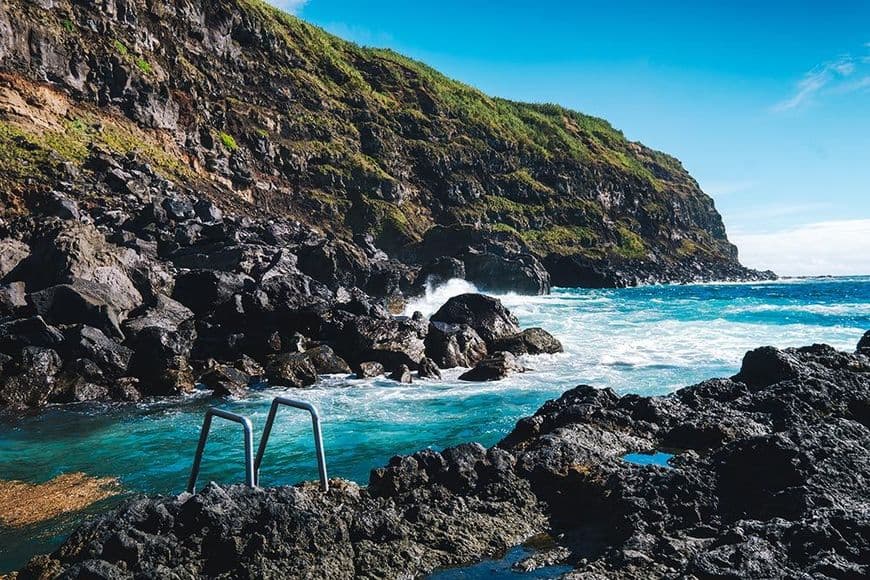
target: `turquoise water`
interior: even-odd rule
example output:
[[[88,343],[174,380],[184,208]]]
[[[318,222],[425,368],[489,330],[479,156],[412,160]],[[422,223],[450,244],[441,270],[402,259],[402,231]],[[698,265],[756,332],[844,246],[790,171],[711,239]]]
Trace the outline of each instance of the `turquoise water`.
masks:
[[[674,455],[666,452],[657,451],[652,453],[630,453],[623,456],[622,459],[627,462],[637,465],[644,466],[652,465],[662,467],[670,467],[669,460],[674,457]]]
[[[437,449],[469,440],[493,445],[511,429],[518,418],[532,413],[545,401],[580,383],[613,388],[620,393],[659,394],[712,377],[735,374],[745,351],[760,345],[795,346],[824,341],[843,350],[853,350],[864,330],[870,328],[870,277],[745,284],[669,286],[611,290],[559,290],[542,297],[504,296],[504,300],[524,326],[544,326],[563,342],[566,353],[526,359],[530,372],[495,383],[473,384],[458,382],[459,369],[447,371],[442,382],[419,381],[405,386],[385,380],[351,380],[345,377],[326,377],[314,388],[290,393],[320,407],[330,476],[366,483],[370,469],[383,464],[393,455],[432,446]],[[215,401],[203,396],[139,405],[80,405],[52,409],[27,417],[0,417],[0,478],[42,482],[64,472],[79,471],[98,476],[116,476],[129,493],[174,493],[184,490],[205,408],[213,404],[250,416],[255,425],[256,446],[274,391],[263,391],[244,401]],[[273,432],[261,475],[262,485],[285,484],[318,477],[308,416],[284,408]],[[234,424],[216,423],[209,441],[200,481],[242,482],[244,477],[240,429]],[[52,549],[75,518],[26,530],[0,531],[0,571],[20,564],[34,553]],[[468,289],[464,282],[455,281],[408,307],[430,314],[451,295]]]

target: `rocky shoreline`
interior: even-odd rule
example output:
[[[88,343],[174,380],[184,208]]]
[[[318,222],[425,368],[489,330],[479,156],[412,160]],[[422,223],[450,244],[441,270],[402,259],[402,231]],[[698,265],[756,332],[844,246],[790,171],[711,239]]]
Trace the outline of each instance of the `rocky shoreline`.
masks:
[[[663,397],[619,396],[609,390],[580,386],[545,404],[535,415],[520,420],[513,431],[492,449],[472,444],[393,458],[386,467],[373,470],[367,488],[336,479],[326,495],[310,484],[269,489],[210,485],[196,495],[137,500],[78,529],[55,554],[34,558],[17,578],[238,577],[415,577],[438,568],[462,565],[499,554],[531,538],[550,546],[518,564],[523,570],[563,562],[574,568],[565,578],[695,577],[700,578],[860,578],[870,573],[870,501],[866,492],[870,474],[870,332],[852,354],[823,345],[781,350],[765,347],[746,353],[740,372],[730,379],[713,379]],[[621,459],[625,454],[666,450],[675,455],[666,466],[639,466]]]

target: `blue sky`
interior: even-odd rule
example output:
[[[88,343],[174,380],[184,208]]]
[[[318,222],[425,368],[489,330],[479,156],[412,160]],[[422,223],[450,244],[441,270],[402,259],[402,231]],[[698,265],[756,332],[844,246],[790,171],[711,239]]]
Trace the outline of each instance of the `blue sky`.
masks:
[[[783,274],[870,273],[870,1],[813,2],[701,2],[643,1],[581,2],[455,1],[423,2],[389,1],[292,0],[274,3],[338,35],[361,44],[394,48],[488,93],[517,100],[554,102],[607,119],[627,136],[677,156],[716,202],[745,264],[772,268]]]

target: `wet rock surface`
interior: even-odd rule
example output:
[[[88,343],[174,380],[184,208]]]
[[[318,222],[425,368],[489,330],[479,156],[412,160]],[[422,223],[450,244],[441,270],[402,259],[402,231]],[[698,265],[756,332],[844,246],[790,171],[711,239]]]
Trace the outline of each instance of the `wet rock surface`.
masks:
[[[320,577],[391,577],[424,574],[438,567],[457,565],[500,554],[528,538],[548,534],[545,550],[523,561],[524,568],[561,563],[573,567],[567,578],[798,578],[860,578],[870,573],[870,504],[865,486],[870,476],[870,359],[821,345],[795,349],[759,349],[748,354],[740,373],[730,379],[713,379],[663,397],[622,396],[585,385],[574,388],[524,419],[493,449],[467,443],[439,452],[428,450],[393,458],[386,467],[373,470],[367,489],[337,480],[327,495],[311,484],[263,490],[211,485],[198,494],[136,501],[79,529],[55,554],[34,559],[20,574],[21,579],[57,574],[67,578],[172,575],[179,577],[211,576],[306,577],[315,569]],[[664,447],[675,454],[667,467],[629,463],[621,458],[628,453],[651,452]]]

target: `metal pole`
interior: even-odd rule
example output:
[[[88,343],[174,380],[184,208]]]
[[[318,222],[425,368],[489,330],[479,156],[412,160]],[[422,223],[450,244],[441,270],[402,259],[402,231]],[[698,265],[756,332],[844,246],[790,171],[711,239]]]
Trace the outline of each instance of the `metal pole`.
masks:
[[[307,411],[311,414],[313,435],[322,491],[327,492],[329,487],[325,456],[322,439],[319,413],[316,407],[309,403],[282,397],[276,397],[272,403],[254,464],[255,478],[255,484],[259,485],[259,471],[268,441],[277,412],[278,407],[282,405],[296,408]]]
[[[247,417],[212,407],[207,410],[197,448],[191,473],[188,483],[187,491],[194,494],[196,481],[199,474],[203,454],[212,423],[212,417],[216,416],[242,425],[244,436],[246,483],[249,487],[256,487],[257,482],[253,458],[253,432],[252,423]]]

